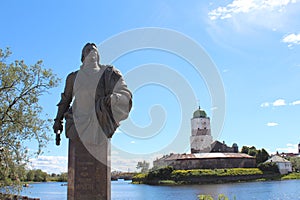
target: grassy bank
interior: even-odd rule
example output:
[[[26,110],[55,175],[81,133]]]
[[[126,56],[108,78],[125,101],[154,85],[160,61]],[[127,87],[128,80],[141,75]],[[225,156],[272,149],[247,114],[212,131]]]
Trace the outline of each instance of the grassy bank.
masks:
[[[220,169],[204,169],[182,170],[174,170],[170,167],[166,167],[152,171],[146,174],[138,174],[133,177],[133,183],[142,184],[166,185],[183,184],[196,184],[219,183],[233,182],[250,181],[254,181],[279,180],[300,179],[300,173],[292,173],[288,175],[281,175],[277,173],[264,172],[257,168],[242,168]]]
[[[298,172],[299,173],[294,172],[289,174],[288,174],[281,177],[281,180],[287,180],[300,179],[300,173]]]

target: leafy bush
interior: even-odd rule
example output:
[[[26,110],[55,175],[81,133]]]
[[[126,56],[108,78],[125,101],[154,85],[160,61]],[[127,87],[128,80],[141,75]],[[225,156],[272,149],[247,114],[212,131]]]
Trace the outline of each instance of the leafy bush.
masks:
[[[199,200],[214,200],[212,196],[210,195],[198,195]],[[219,194],[218,196],[218,200],[229,200],[229,198],[223,194]]]
[[[178,179],[184,177],[188,177],[207,176],[233,176],[248,175],[252,175],[263,174],[263,173],[260,169],[256,168],[232,168],[230,169],[203,169],[183,170],[174,170],[171,174],[172,178]]]
[[[264,172],[271,173],[279,173],[279,170],[277,164],[272,162],[268,162],[266,163],[262,163],[258,165],[258,168]]]
[[[160,183],[158,184],[163,185],[174,185],[177,183],[173,180],[162,180],[158,182]]]
[[[230,177],[239,176],[258,175],[262,175],[263,173],[260,169],[256,168],[241,168],[219,169],[204,169],[182,170],[175,170],[171,167],[166,167],[162,168],[150,171],[148,174],[138,174],[133,177],[133,182],[136,183],[141,183],[156,184],[165,183],[160,181],[164,180],[168,181],[172,180],[178,184],[183,183],[181,184],[190,183],[189,180],[194,178],[209,177],[213,178],[220,177]],[[170,182],[167,183],[170,184]]]
[[[281,178],[281,180],[287,180],[296,179],[300,179],[300,173],[291,173],[287,175],[286,175]]]
[[[147,174],[141,173],[134,175],[132,179],[133,183],[142,182],[147,178]]]
[[[292,157],[289,159],[292,165],[294,171],[299,172],[300,172],[300,157]]]
[[[156,170],[151,171],[149,172],[147,177],[149,181],[150,180],[158,179],[161,180],[168,180],[170,178],[171,174],[173,171],[174,170],[173,167],[167,166],[169,167],[160,168]]]

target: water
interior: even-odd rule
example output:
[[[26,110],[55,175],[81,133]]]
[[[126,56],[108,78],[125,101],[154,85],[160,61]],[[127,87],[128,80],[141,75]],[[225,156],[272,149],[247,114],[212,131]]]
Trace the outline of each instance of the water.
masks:
[[[165,200],[197,200],[197,196],[200,194],[208,194],[215,197],[219,194],[225,194],[231,200],[235,198],[237,200],[300,200],[300,180],[279,181],[259,182],[238,183],[224,184],[198,185],[168,186],[161,186],[139,185],[132,184],[128,181],[112,181],[112,200],[154,200],[158,199]],[[67,186],[61,186],[61,183],[52,182],[50,183],[41,183],[31,184],[31,187],[23,189],[22,194],[31,197],[38,197],[42,200],[67,200]]]

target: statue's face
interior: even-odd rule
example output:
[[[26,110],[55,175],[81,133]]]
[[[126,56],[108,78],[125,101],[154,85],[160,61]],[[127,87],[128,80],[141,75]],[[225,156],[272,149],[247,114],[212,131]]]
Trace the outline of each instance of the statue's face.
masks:
[[[85,47],[83,50],[84,61],[93,62],[97,61],[98,63],[99,61],[99,55],[97,47],[91,44],[90,44],[86,46]]]
[[[98,61],[98,53],[97,49],[93,49],[95,48],[91,49],[87,56],[86,55],[85,60],[87,60],[93,62]]]

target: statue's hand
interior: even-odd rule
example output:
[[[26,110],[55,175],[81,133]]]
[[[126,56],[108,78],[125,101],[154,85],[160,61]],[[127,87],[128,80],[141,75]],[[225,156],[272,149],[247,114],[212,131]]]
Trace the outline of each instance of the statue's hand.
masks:
[[[55,122],[53,126],[54,133],[58,133],[59,131],[62,132],[63,131],[63,127],[62,122],[63,124],[62,120],[55,120]]]

